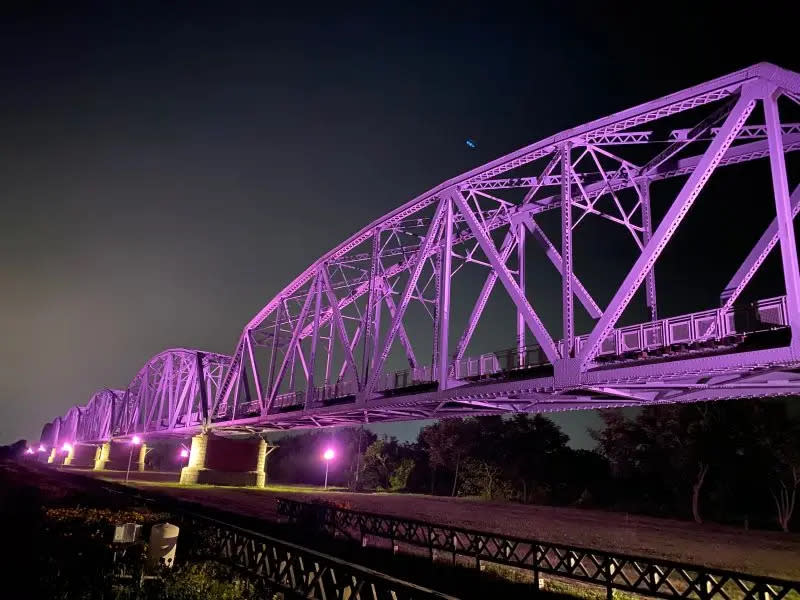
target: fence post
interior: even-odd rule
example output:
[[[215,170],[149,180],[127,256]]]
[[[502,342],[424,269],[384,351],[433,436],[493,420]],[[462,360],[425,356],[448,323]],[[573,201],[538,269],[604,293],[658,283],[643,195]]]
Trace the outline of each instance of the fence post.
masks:
[[[606,600],[613,600],[613,591],[612,582],[614,573],[613,572],[613,564],[611,556],[607,556],[605,561],[606,573],[606,583],[607,587],[606,594]]]

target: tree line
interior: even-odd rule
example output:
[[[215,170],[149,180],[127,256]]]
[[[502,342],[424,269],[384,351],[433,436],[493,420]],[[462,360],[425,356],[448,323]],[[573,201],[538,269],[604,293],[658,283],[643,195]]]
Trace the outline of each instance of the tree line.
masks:
[[[654,405],[627,411],[616,409],[601,411],[602,427],[589,431],[598,446],[592,451],[570,448],[568,436],[550,419],[542,415],[519,414],[505,418],[497,416],[441,420],[423,428],[415,441],[402,443],[391,437],[379,437],[363,427],[305,432],[274,440],[280,447],[269,458],[269,477],[272,482],[320,484],[325,470],[321,455],[330,446],[337,454],[330,467],[329,483],[359,491],[385,491],[461,496],[535,504],[594,507],[651,515],[738,524],[747,527],[777,527],[787,532],[790,528],[800,486],[800,418],[790,415],[785,401],[737,401],[684,404]]]

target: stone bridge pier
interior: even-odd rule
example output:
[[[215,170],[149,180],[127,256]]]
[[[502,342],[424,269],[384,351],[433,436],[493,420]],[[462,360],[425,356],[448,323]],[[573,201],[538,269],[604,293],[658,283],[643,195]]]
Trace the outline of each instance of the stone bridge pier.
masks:
[[[194,483],[220,485],[264,487],[266,480],[266,458],[269,452],[268,444],[263,439],[231,439],[204,433],[192,437],[190,454],[187,466],[181,470],[180,484],[190,484]]]

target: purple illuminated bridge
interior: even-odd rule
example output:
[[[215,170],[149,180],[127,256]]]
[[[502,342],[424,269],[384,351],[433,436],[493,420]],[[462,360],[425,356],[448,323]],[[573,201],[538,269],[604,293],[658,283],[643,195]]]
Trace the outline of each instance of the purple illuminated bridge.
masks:
[[[438,185],[368,225],[311,264],[263,307],[245,326],[231,356],[183,349],[167,350],[147,362],[126,389],[104,389],[44,427],[41,441],[52,446],[74,441],[97,442],[134,435],[187,435],[210,429],[241,432],[460,416],[618,407],[651,404],[800,394],[800,282],[793,219],[800,207],[800,186],[787,180],[786,159],[800,147],[800,109],[800,75],[769,64],[760,64],[554,135]],[[747,201],[774,206],[774,218],[720,294],[720,304],[697,313],[672,316],[659,315],[657,299],[657,261],[694,203],[706,201],[705,185],[717,173],[746,168],[751,161],[762,161],[762,169],[747,171],[759,179],[761,192]],[[635,257],[606,306],[601,306],[573,268],[573,239],[599,219],[633,246]],[[740,295],[771,251],[780,254],[785,294],[742,305]],[[508,349],[481,348],[473,335],[480,328],[507,328]],[[646,306],[644,322],[621,327],[617,324],[641,287]],[[561,325],[547,329],[538,311],[561,296]],[[491,295],[503,295],[517,315],[489,311],[486,305]],[[560,290],[545,287],[532,277],[546,266],[560,279]],[[468,296],[472,310],[451,314],[451,300],[457,293],[460,307]],[[671,179],[672,186],[659,186],[651,196],[651,183]],[[576,330],[575,311],[587,326]]]

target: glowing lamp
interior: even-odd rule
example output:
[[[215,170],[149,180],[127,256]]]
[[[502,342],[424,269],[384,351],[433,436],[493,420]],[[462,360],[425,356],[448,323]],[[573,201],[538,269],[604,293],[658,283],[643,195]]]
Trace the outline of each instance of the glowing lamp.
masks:
[[[38,450],[40,452],[45,452],[46,450],[45,446],[43,445],[39,445]]]
[[[180,457],[183,458],[188,458],[189,456],[189,451],[185,448],[180,451]]]
[[[64,445],[62,447],[62,451],[66,453],[68,453],[72,451],[73,447],[70,443],[64,443]]]
[[[134,445],[138,445],[141,444],[142,441],[140,437],[136,435],[131,439],[131,443]]]
[[[329,448],[324,452],[323,457],[326,461],[330,461],[334,458],[335,454],[334,450]]]
[[[25,452],[25,454],[32,455],[30,454],[34,454],[34,451],[32,447],[28,447]]]

